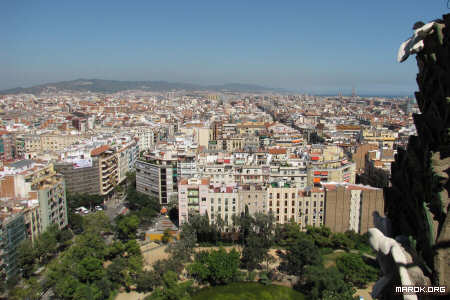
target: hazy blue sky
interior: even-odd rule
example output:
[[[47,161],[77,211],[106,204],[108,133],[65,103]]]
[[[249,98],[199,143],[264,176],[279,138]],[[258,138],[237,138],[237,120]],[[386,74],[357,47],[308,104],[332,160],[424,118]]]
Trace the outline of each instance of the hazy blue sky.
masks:
[[[317,93],[349,92],[354,85],[358,93],[411,94],[416,89],[415,76],[417,69],[414,58],[400,65],[395,61],[399,44],[411,35],[413,25],[417,20],[430,21],[449,12],[446,0],[397,0],[285,1],[281,0],[199,1],[193,0],[167,1],[42,1],[0,0],[0,89],[80,78],[93,78],[127,80],[162,80],[203,84],[217,84],[234,82],[251,83]]]

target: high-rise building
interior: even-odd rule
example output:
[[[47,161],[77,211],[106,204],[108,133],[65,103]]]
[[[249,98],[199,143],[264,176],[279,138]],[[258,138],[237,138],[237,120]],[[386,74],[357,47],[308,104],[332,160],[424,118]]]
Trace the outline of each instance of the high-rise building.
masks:
[[[172,202],[177,202],[178,192],[178,176],[177,167],[178,159],[175,152],[161,152],[143,153],[140,158],[136,162],[136,187],[137,191],[157,198],[162,205],[167,205]]]
[[[3,275],[7,279],[19,273],[19,268],[17,258],[17,249],[21,241],[23,241],[26,237],[24,217],[22,213],[16,213],[5,208],[0,211],[0,275]]]
[[[1,131],[0,129],[0,160],[6,161],[10,161],[14,159],[15,153],[15,139],[13,134],[7,131]]]

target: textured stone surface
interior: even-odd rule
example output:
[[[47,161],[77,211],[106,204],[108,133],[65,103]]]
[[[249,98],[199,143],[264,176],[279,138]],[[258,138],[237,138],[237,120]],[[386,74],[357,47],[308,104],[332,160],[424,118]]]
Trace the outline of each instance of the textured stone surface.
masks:
[[[432,34],[424,38],[424,50],[417,54],[416,58],[419,69],[417,76],[417,82],[419,90],[415,95],[421,113],[413,116],[417,131],[417,136],[411,136],[406,150],[400,149],[392,166],[392,187],[386,190],[386,214],[392,222],[392,236],[405,236],[409,241],[410,248],[409,252],[414,259],[414,264],[423,272],[425,281],[430,280],[432,285],[446,285],[450,291],[450,237],[449,204],[450,136],[450,14],[443,15],[443,20],[434,25]],[[387,289],[381,298],[388,299],[395,299],[391,290]],[[418,299],[434,299],[435,297],[426,297],[422,296]],[[400,284],[394,280],[393,286]]]

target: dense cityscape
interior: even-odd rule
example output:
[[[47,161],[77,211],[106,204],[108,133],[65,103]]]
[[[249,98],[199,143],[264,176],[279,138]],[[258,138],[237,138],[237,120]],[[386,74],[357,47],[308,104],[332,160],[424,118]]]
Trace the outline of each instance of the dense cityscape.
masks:
[[[447,300],[450,290],[450,67],[450,13],[436,19],[441,5],[382,1],[374,3],[351,2],[323,4],[292,1],[281,4],[259,1],[257,5],[239,1],[219,2],[210,1],[112,3],[100,0],[89,3],[5,3],[0,11],[0,35],[6,51],[0,55],[0,246],[0,300],[260,300]]]
[[[389,186],[390,167],[397,149],[406,145],[409,136],[415,132],[411,114],[419,110],[411,98],[392,99],[376,97],[340,96],[328,97],[258,93],[194,91],[174,91],[162,93],[134,90],[109,94],[63,91],[50,91],[37,96],[30,94],[5,95],[1,97],[2,127],[0,145],[2,160],[1,182],[2,216],[3,251],[7,254],[3,270],[7,280],[19,274],[21,268],[16,248],[24,239],[35,241],[53,226],[60,230],[75,227],[76,215],[88,215],[105,208],[111,221],[118,215],[127,213],[123,197],[130,174],[136,174],[136,191],[158,201],[162,221],[167,212],[178,212],[165,223],[141,227],[145,237],[140,243],[162,239],[164,228],[170,228],[170,235],[177,236],[179,226],[189,222],[189,215],[207,215],[210,224],[223,224],[223,233],[237,232],[237,217],[247,212],[253,217],[259,213],[273,215],[275,224],[297,224],[302,232],[311,227],[327,227],[334,233],[354,232],[364,235],[373,225],[373,213],[384,213],[383,187]],[[81,202],[67,200],[80,194],[100,197],[85,206],[72,206]]]

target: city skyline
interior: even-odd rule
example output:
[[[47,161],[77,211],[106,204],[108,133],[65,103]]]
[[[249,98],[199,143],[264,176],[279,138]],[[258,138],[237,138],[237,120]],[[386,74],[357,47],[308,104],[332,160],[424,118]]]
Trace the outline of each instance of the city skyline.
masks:
[[[341,3],[302,3],[287,1],[280,5],[264,1],[242,3],[234,2],[221,3],[195,2],[150,3],[139,2],[132,5],[105,2],[61,3],[51,1],[39,4],[18,2],[3,4],[0,23],[3,51],[0,55],[0,90],[82,78],[96,78],[116,80],[141,80],[179,82],[209,85],[232,83],[254,84],[312,94],[349,94],[354,87],[359,94],[412,95],[416,89],[415,76],[417,70],[413,59],[401,65],[395,61],[398,46],[413,33],[404,28],[412,28],[416,20],[430,21],[447,9],[445,1],[426,3],[422,1],[407,1],[363,3],[352,1]]]

